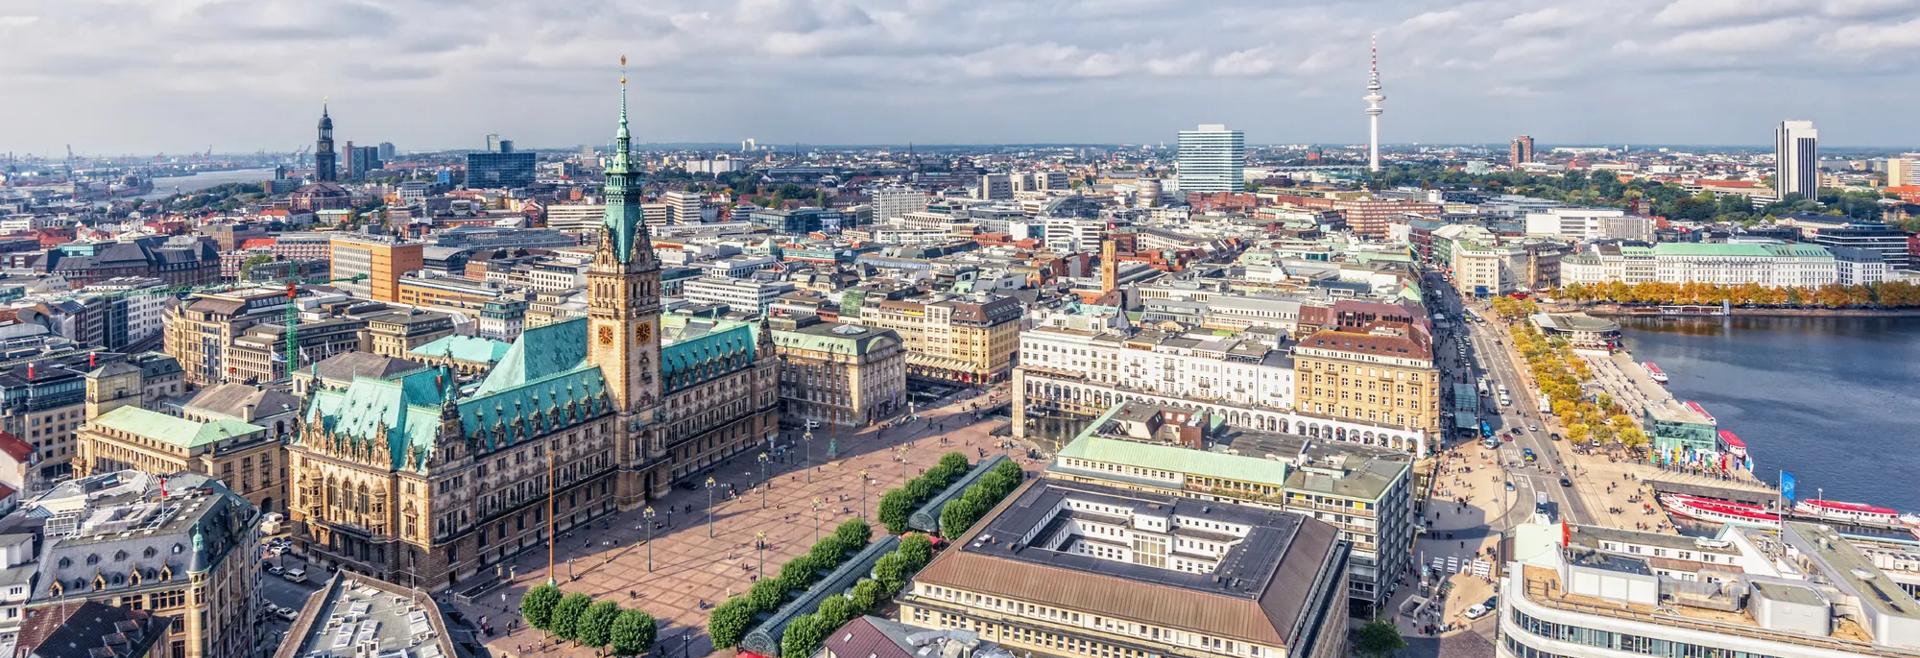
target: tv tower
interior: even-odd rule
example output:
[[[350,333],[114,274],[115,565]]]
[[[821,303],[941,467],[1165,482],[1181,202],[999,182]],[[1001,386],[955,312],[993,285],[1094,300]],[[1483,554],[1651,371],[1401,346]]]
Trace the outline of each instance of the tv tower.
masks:
[[[1382,103],[1386,98],[1381,93],[1382,86],[1379,79],[1377,49],[1377,33],[1372,38],[1370,65],[1370,78],[1367,88],[1369,92],[1363,99],[1369,104],[1366,113],[1369,117],[1370,128],[1369,151],[1369,172],[1376,172],[1380,171],[1379,156],[1379,118],[1383,111]]]

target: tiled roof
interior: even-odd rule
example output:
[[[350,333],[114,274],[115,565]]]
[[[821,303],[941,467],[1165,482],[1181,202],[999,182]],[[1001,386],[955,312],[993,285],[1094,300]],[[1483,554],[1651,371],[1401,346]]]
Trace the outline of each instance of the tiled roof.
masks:
[[[667,339],[672,341],[662,346],[661,373],[667,392],[678,391],[749,366],[756,361],[757,347],[752,327],[749,323],[730,321],[689,320]]]
[[[34,447],[16,435],[8,432],[0,431],[0,451],[5,453],[17,462],[26,463],[30,461],[34,454]]]

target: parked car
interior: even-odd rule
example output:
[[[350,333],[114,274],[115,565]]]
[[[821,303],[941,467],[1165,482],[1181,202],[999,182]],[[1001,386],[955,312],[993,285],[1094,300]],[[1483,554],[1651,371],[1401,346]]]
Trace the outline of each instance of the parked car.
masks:
[[[1563,438],[1557,433],[1550,433],[1549,436],[1550,440],[1555,441],[1559,441]]]
[[[283,607],[276,611],[275,615],[282,619],[290,622],[296,619],[298,615],[298,611],[289,607]]]
[[[284,571],[280,576],[289,582],[300,583],[306,582],[306,570],[299,568],[292,568]]]
[[[277,565],[269,565],[266,570],[271,575],[279,576],[285,574],[285,569]]]
[[[1478,619],[1489,614],[1492,611],[1483,604],[1474,604],[1464,612],[1466,618],[1470,620]]]

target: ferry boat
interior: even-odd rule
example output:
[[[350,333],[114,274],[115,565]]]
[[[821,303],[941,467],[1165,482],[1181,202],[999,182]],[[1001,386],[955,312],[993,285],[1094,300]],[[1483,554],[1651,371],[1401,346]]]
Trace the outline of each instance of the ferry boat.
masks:
[[[1659,498],[1662,505],[1669,513],[1692,520],[1748,527],[1779,528],[1780,516],[1761,506],[1727,500],[1673,493],[1661,494]]]
[[[1739,436],[1730,430],[1720,429],[1718,433],[1723,452],[1727,453],[1736,459],[1745,459],[1748,455],[1748,447]]]
[[[1717,423],[1717,419],[1711,414],[1706,411],[1702,405],[1694,401],[1689,400],[1684,402],[1684,406],[1707,418],[1710,423]]]
[[[1662,384],[1668,383],[1669,379],[1668,375],[1662,370],[1652,361],[1642,362],[1643,367],[1653,381]]]
[[[1862,503],[1810,499],[1798,501],[1793,510],[1800,515],[1831,520],[1844,521],[1884,526],[1898,526],[1903,524],[1899,511],[1888,508]]]

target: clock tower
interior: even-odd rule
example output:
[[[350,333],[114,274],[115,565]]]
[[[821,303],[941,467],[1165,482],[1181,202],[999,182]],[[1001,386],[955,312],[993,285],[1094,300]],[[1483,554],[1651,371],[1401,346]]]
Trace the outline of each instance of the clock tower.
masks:
[[[599,246],[587,272],[589,361],[601,369],[619,421],[615,454],[622,471],[619,499],[623,506],[631,506],[651,492],[664,492],[669,484],[662,469],[652,467],[665,454],[655,430],[657,411],[661,403],[659,314],[660,308],[660,268],[642,218],[639,177],[632,160],[626,102],[626,77],[621,76],[621,109],[615,151],[604,178],[605,213]]]

